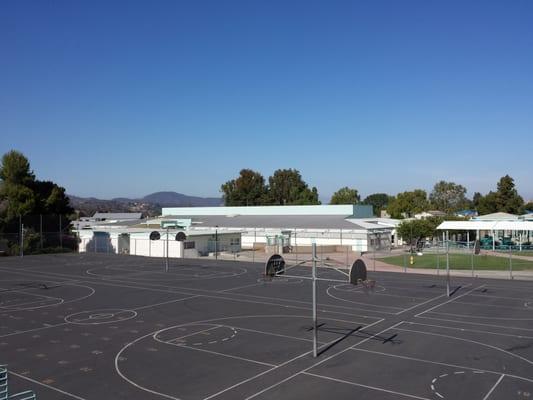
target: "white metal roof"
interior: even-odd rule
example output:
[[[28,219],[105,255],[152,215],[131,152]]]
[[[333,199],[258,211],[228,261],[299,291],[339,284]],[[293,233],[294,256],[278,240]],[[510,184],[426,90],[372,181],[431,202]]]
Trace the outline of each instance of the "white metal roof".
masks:
[[[502,212],[495,212],[497,213],[493,213],[479,216],[473,218],[474,220],[481,221],[511,221],[519,219],[519,216],[513,214]]]
[[[521,220],[509,221],[487,221],[472,220],[468,221],[444,221],[436,228],[439,230],[499,230],[522,231],[533,231],[533,221],[525,221]]]
[[[355,212],[355,205],[300,205],[296,206],[257,206],[235,207],[162,207],[162,216],[225,216],[229,215],[252,216],[275,215],[290,215],[294,216],[301,215],[329,215],[352,216]]]

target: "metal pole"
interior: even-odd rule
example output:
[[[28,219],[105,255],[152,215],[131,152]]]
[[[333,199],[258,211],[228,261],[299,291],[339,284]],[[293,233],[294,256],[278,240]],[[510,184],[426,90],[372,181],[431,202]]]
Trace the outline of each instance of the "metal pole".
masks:
[[[312,280],[313,314],[313,357],[315,358],[318,356],[317,351],[318,335],[317,326],[318,328],[317,319],[317,287],[316,272],[317,262],[316,247],[316,243],[312,243],[312,251],[313,265],[312,274],[313,282]]]
[[[218,260],[218,229],[216,229],[215,232],[215,259]]]
[[[449,259],[449,233],[450,232],[446,231],[446,262],[447,282],[447,297],[450,297],[450,278]]]
[[[404,253],[404,272],[407,272],[407,255],[408,254]]]
[[[62,221],[61,214],[59,214],[59,237],[60,247],[62,250]]]
[[[373,254],[374,252],[373,261],[373,270],[375,273],[376,269],[376,238],[374,239]]]
[[[475,248],[473,248],[471,252],[471,276],[474,277],[474,256]]]
[[[20,243],[20,256],[23,257],[24,255],[24,247],[23,249],[24,243],[24,224],[21,224]]]
[[[256,228],[254,228],[254,240],[252,248],[252,261],[255,262],[255,252],[256,240],[257,242],[256,237]]]
[[[297,237],[297,232],[295,227],[294,232],[294,242],[296,251],[295,252],[296,258],[296,262],[298,262],[298,254]]]
[[[40,245],[41,251],[43,248],[43,238],[42,221],[42,214],[40,214]],[[79,228],[78,226],[78,230],[79,232]]]
[[[513,279],[512,260],[512,247],[513,246],[509,245],[509,267],[510,279]]]
[[[169,228],[167,225],[166,234],[166,258],[165,271],[168,272],[169,270]]]
[[[440,275],[440,260],[439,247],[438,238],[437,240],[437,275]]]

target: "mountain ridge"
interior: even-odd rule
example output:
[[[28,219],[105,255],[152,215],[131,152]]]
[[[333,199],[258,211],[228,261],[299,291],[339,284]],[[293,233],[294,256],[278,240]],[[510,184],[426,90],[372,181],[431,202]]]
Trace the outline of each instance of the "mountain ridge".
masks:
[[[88,216],[98,212],[142,212],[149,216],[160,215],[162,207],[192,207],[221,206],[223,202],[222,198],[192,196],[172,191],[160,191],[152,193],[140,198],[135,198],[119,197],[108,200],[94,197],[82,197],[68,194],[68,196],[73,207],[82,214]]]

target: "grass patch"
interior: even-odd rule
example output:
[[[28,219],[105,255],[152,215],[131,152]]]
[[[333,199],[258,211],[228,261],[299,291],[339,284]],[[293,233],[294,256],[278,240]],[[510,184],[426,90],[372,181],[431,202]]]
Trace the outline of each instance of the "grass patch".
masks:
[[[436,269],[438,264],[442,270],[446,268],[446,254],[425,254],[421,256],[414,255],[414,264],[409,266],[409,253],[406,257],[402,255],[386,257],[379,260],[389,264],[403,267],[406,259],[408,268],[415,268]],[[474,257],[474,269],[479,270],[509,270],[509,259],[505,257],[501,257],[488,255],[478,255]],[[450,269],[465,270],[471,269],[471,255],[463,254],[455,254],[451,253],[449,256],[450,262]],[[513,259],[512,264],[513,270],[524,270],[533,269],[533,261]]]

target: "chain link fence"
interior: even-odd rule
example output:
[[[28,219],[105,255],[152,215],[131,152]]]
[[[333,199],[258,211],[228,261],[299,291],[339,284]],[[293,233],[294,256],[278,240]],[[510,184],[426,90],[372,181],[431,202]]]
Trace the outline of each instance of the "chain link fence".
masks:
[[[64,215],[25,215],[4,223],[0,232],[0,255],[22,255],[66,252],[77,251],[78,247],[78,239],[71,229],[70,219]]]
[[[496,251],[484,249],[481,245],[476,252],[475,242],[453,241],[436,241],[429,243],[399,249],[388,255],[377,255],[377,262],[392,267],[398,267],[405,272],[414,272],[434,274],[439,275],[445,273],[449,269],[456,275],[475,277],[515,279],[533,279],[533,253],[525,248],[514,245],[500,245]]]

